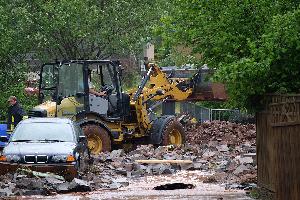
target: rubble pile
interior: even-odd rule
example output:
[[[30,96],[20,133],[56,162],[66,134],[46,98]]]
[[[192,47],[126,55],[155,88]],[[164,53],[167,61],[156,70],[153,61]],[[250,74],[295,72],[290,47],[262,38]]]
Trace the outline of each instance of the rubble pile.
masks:
[[[14,174],[8,174],[4,176],[0,176],[0,196],[23,195],[32,195],[34,194],[47,195],[58,193],[62,193],[84,191],[91,191],[99,189],[116,189],[128,186],[130,181],[142,176],[166,174],[173,174],[180,170],[200,170],[214,174],[203,178],[203,183],[215,183],[226,184],[227,189],[234,188],[245,188],[256,182],[256,161],[255,130],[253,125],[240,125],[227,122],[210,122],[212,123],[198,124],[189,126],[187,138],[190,143],[180,146],[161,146],[156,148],[152,145],[143,145],[132,151],[127,153],[121,149],[110,152],[102,153],[98,156],[92,157],[91,164],[86,170],[79,173],[79,177],[69,182],[62,177],[52,174],[44,175],[29,173],[25,170],[20,170]],[[193,163],[159,163],[159,160],[188,160]],[[137,162],[141,160],[156,160],[157,162],[153,164]]]
[[[186,126],[187,142],[194,144],[204,144],[210,141],[217,141],[221,142],[230,146],[233,145],[237,145],[241,144],[245,142],[250,142],[250,144],[255,144],[256,132],[254,124],[248,124],[246,125],[234,123],[226,121],[211,121],[213,122],[208,122],[193,124],[189,124]]]
[[[64,179],[64,177],[49,173],[42,173],[36,172],[36,175],[29,170],[25,169],[19,169],[16,173],[12,174],[8,174],[0,176],[0,196],[19,196],[42,195],[49,195],[58,193],[81,192],[91,191],[91,188],[88,182],[75,178],[69,182]]]

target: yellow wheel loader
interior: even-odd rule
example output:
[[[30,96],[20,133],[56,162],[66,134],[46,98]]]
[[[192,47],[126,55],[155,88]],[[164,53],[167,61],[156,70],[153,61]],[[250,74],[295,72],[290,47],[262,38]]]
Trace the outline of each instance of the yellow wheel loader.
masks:
[[[144,64],[147,71],[137,90],[132,90],[128,92],[123,92],[121,83],[122,69],[118,61],[102,60],[75,60],[61,63],[49,63],[42,66],[40,75],[39,92],[39,98],[40,104],[32,109],[29,113],[29,117],[65,117],[70,118],[77,122],[82,128],[87,138],[90,151],[94,154],[98,154],[103,151],[111,151],[113,147],[125,144],[145,144],[149,143],[158,145],[181,144],[185,143],[185,135],[183,126],[173,115],[158,116],[154,115],[152,110],[156,103],[168,100],[169,101],[225,100],[226,96],[223,84],[213,84],[205,85],[201,84],[201,73],[196,73],[191,79],[175,78],[170,77],[154,64]],[[97,96],[91,92],[91,87],[93,90],[105,92],[105,96]]]

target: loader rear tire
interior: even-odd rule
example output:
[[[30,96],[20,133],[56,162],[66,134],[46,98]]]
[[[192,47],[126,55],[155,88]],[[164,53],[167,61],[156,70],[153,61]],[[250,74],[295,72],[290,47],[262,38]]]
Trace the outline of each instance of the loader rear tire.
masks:
[[[111,150],[111,139],[109,134],[108,131],[98,125],[94,124],[87,124],[82,126],[82,129],[87,138],[88,146],[89,149],[91,154],[96,155],[97,155],[102,152],[112,151]]]
[[[183,127],[182,124],[174,119],[173,119],[166,123],[165,125],[162,134],[162,144],[163,146],[172,145],[180,145],[185,143],[185,132]]]

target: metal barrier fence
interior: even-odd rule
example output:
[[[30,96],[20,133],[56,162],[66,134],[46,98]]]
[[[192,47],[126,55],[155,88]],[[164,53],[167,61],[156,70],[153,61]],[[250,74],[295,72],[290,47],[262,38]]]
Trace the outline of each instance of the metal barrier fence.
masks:
[[[154,111],[160,114],[187,114],[194,118],[199,122],[218,120],[223,121],[229,121],[241,123],[255,123],[255,121],[254,116],[248,115],[236,109],[212,109],[201,106],[194,103],[186,102],[166,102],[159,106]]]
[[[200,122],[207,121],[219,120],[220,121],[237,121],[241,118],[242,114],[239,110],[235,109],[212,109],[201,106],[191,103],[187,102],[183,102],[182,104],[181,102],[181,113],[186,113],[195,118]]]
[[[233,109],[235,110],[229,109],[210,109],[210,121],[216,120],[225,121],[233,121],[241,115],[241,112],[239,110]]]
[[[196,119],[200,122],[209,121],[211,120],[211,109],[196,105],[196,104],[185,102],[180,102],[180,113],[183,114],[187,114]]]

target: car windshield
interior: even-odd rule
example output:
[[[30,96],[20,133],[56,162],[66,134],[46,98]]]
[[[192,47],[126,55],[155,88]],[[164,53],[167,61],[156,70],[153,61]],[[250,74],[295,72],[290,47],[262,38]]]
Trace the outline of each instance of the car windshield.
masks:
[[[74,140],[74,136],[71,124],[57,123],[53,123],[40,122],[36,123],[23,123],[18,126],[12,136],[11,141],[10,139],[11,142],[32,141],[47,141],[68,142],[73,142]]]

